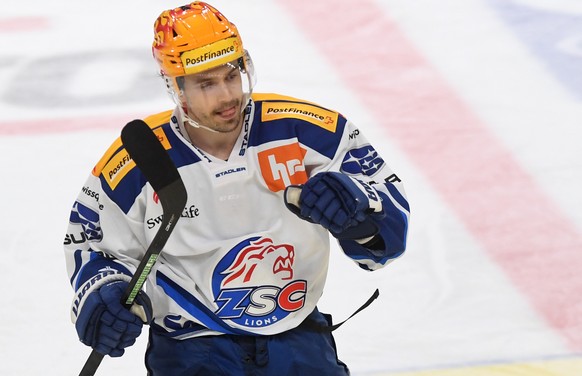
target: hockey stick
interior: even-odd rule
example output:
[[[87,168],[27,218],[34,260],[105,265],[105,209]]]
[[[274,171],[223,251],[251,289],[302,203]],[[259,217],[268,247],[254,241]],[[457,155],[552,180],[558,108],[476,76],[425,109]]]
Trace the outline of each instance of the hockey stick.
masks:
[[[121,133],[121,138],[125,148],[156,193],[161,203],[163,211],[162,223],[152,242],[147,249],[122,298],[121,302],[125,308],[130,309],[137,295],[143,286],[152,268],[169,237],[186,204],[187,196],[185,187],[176,167],[154,133],[146,123],[141,120],[133,120],[124,127]],[[93,376],[105,356],[93,349],[79,375],[80,376]]]

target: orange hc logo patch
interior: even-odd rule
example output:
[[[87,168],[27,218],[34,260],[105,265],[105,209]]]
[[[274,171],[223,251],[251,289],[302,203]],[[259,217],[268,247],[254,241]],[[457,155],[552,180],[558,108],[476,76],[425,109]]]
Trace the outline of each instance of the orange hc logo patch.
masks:
[[[306,152],[298,143],[293,143],[259,152],[258,155],[259,166],[264,180],[271,191],[276,192],[283,190],[288,186],[294,184],[304,184],[307,180],[307,175],[303,162]]]

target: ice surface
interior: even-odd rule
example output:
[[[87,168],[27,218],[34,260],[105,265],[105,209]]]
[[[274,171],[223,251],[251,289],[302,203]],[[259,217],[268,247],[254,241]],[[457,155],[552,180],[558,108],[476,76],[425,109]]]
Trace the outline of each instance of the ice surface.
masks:
[[[328,284],[320,308],[340,320],[348,316],[378,287],[381,297],[335,333],[340,355],[356,375],[388,374],[403,371],[574,357],[582,353],[582,281],[580,276],[582,235],[582,90],[582,15],[578,1],[496,0],[382,0],[340,4],[330,1],[253,0],[237,1],[216,0],[213,4],[236,23],[255,62],[258,78],[257,92],[276,92],[310,100],[340,111],[356,123],[405,182],[412,209],[408,253],[383,270],[367,274],[339,252],[334,252]],[[128,120],[172,107],[150,56],[153,19],[168,5],[157,1],[44,2],[36,0],[23,3],[3,2],[0,6],[0,140],[2,188],[0,198],[0,266],[0,375],[77,375],[90,350],[79,343],[68,316],[72,293],[67,280],[61,246],[71,204],[94,164]],[[144,334],[122,359],[105,358],[98,375],[145,375],[142,359],[147,338]]]

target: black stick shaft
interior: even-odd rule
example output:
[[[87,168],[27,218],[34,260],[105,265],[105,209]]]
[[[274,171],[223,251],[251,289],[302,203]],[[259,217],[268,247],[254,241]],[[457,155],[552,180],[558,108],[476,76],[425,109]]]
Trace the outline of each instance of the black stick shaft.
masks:
[[[146,123],[140,120],[134,120],[124,127],[121,134],[122,141],[127,151],[159,197],[163,210],[163,219],[160,228],[148,248],[122,297],[122,304],[129,309],[132,305],[137,295],[143,286],[152,268],[173,230],[186,203],[187,195],[184,184],[174,164],[154,133]],[[79,376],[94,376],[105,355],[93,350],[84,365]]]

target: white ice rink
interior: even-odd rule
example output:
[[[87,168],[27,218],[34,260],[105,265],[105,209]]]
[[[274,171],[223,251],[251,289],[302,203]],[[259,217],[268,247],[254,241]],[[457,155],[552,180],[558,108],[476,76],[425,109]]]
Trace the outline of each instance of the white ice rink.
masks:
[[[362,0],[358,1],[256,0],[216,0],[212,3],[237,25],[257,67],[257,92],[275,92],[309,100],[337,110],[355,122],[405,183],[412,212],[407,254],[381,271],[366,273],[336,250],[320,309],[343,320],[379,287],[379,299],[335,332],[340,355],[355,375],[539,375],[582,376],[582,141],[582,0]],[[162,10],[183,4],[164,1],[7,1],[0,3],[0,303],[0,376],[77,375],[90,351],[79,342],[68,315],[72,294],[61,249],[70,208],[91,169],[128,120],[172,108],[150,54],[153,21]],[[142,360],[146,335],[120,359],[105,358],[97,375],[146,375]]]

